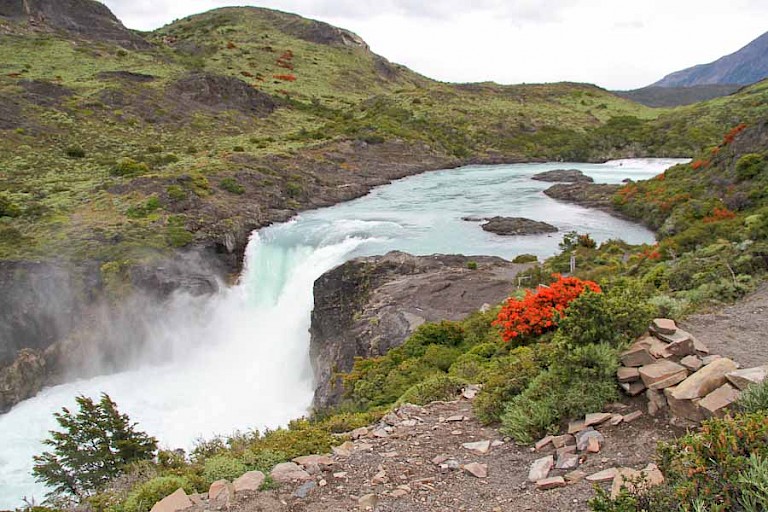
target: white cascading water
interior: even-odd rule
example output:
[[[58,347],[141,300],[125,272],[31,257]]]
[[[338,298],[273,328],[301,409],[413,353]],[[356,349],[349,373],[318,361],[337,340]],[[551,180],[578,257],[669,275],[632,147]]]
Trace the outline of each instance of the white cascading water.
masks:
[[[562,231],[590,232],[595,239],[622,238],[633,243],[652,242],[653,234],[643,228],[607,214],[553,201],[540,192],[550,184],[530,180],[534,173],[561,167],[578,168],[599,182],[619,183],[623,178],[647,179],[680,160],[628,160],[601,164],[526,164],[474,167],[435,172],[409,178],[379,188],[362,199],[305,214],[290,222],[273,226],[254,234],[246,252],[244,270],[240,282],[212,297],[195,299],[181,294],[169,303],[162,321],[152,328],[153,335],[141,369],[72,382],[49,388],[0,417],[0,508],[20,506],[22,496],[41,501],[46,490],[31,478],[32,456],[43,451],[42,441],[56,424],[51,413],[73,405],[76,394],[95,397],[106,391],[141,429],[158,438],[164,448],[190,448],[196,439],[229,434],[237,430],[275,428],[307,413],[312,399],[313,385],[308,350],[313,283],[322,273],[355,256],[403,250],[417,254],[452,253],[497,255],[508,258],[523,252],[545,257],[556,252],[561,235],[505,238],[482,231],[476,223],[464,221],[461,217],[502,215],[523,216],[556,224]]]

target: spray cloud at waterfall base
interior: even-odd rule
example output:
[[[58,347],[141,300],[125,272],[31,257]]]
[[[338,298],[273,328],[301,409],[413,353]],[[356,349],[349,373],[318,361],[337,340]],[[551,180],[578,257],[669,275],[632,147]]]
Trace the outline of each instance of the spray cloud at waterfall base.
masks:
[[[56,427],[52,413],[72,404],[77,393],[95,397],[101,392],[107,392],[141,429],[158,438],[164,448],[191,447],[195,439],[229,434],[236,430],[274,428],[307,413],[312,400],[313,386],[308,350],[313,281],[323,273],[353,256],[379,254],[395,249],[417,254],[450,253],[498,255],[509,259],[523,252],[545,257],[555,253],[563,233],[572,230],[590,233],[597,241],[620,237],[632,243],[651,242],[654,235],[642,227],[604,213],[554,201],[540,193],[549,185],[529,179],[536,172],[563,167],[562,163],[475,167],[435,172],[404,179],[377,189],[359,200],[303,214],[289,223],[275,225],[254,234],[246,252],[244,272],[239,283],[208,297],[174,296],[150,328],[142,365],[135,370],[76,381],[47,389],[0,418],[0,507],[18,506],[23,495],[41,500],[45,490],[31,478],[32,456],[41,452],[46,431]],[[484,232],[476,223],[464,221],[463,216],[522,216],[555,224],[561,233],[507,238]],[[602,164],[567,164],[602,182],[619,183],[623,178],[648,179],[676,161],[641,161]]]

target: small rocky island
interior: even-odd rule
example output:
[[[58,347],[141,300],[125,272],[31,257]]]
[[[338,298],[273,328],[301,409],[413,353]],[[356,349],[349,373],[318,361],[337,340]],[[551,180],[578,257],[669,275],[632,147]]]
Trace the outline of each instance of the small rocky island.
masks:
[[[586,175],[582,171],[575,169],[556,169],[539,173],[532,176],[533,180],[549,182],[576,183],[593,183],[594,179]]]
[[[557,232],[558,228],[550,224],[525,218],[515,217],[505,217],[498,216],[483,220],[487,221],[481,226],[483,230],[502,236],[510,236],[529,235],[551,233]]]

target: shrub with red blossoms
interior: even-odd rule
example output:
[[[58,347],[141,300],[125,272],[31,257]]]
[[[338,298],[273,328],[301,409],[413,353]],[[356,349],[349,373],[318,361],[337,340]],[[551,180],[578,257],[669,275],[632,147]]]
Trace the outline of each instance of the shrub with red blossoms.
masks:
[[[586,290],[590,290],[597,293],[602,291],[596,282],[582,280],[575,277],[564,277],[558,274],[552,274],[556,281],[547,287],[543,286],[534,291],[527,290],[523,299],[509,298],[503,306],[493,324],[502,328],[502,338],[507,342],[519,337],[530,335],[539,335],[555,328],[559,319],[563,316],[565,311],[569,304]]]

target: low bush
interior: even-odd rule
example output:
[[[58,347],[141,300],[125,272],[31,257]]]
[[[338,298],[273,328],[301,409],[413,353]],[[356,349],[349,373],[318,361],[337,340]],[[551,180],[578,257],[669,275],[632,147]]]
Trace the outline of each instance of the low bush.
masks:
[[[768,414],[768,380],[764,380],[763,382],[749,386],[746,390],[743,391],[737,403],[737,406],[739,410],[745,413],[754,413],[763,412],[764,414]]]
[[[749,458],[746,466],[737,479],[740,489],[739,503],[743,508],[745,512],[763,512],[768,510],[768,457],[752,454]]]
[[[449,375],[442,374],[434,376],[416,384],[410,388],[399,398],[398,403],[410,403],[418,405],[423,405],[433,401],[444,400],[454,400],[467,383],[465,380]]]
[[[227,177],[220,180],[220,187],[226,191],[237,195],[241,195],[245,193],[245,189],[244,186],[237,182],[234,178]]]
[[[210,483],[221,479],[232,480],[240,476],[248,470],[247,466],[240,460],[232,456],[223,454],[218,454],[204,461],[203,477]]]
[[[537,256],[530,254],[520,254],[515,257],[512,261],[514,263],[518,264],[522,264],[534,262],[537,262],[538,260]]]
[[[85,150],[81,147],[77,146],[70,146],[65,149],[65,153],[67,157],[80,159],[81,158],[85,158],[86,154]]]
[[[153,506],[157,502],[176,491],[177,489],[182,488],[188,493],[193,493],[197,490],[190,484],[188,480],[180,476],[158,476],[139,485],[130,492],[122,505],[121,512],[148,512]]]
[[[117,160],[115,164],[111,169],[110,172],[113,176],[126,177],[133,177],[149,173],[149,166],[144,162],[139,162],[131,158],[124,157]]]

